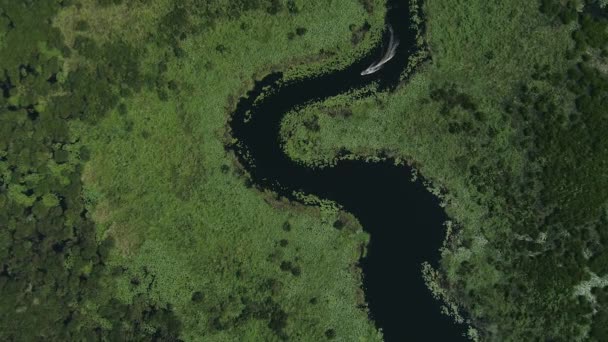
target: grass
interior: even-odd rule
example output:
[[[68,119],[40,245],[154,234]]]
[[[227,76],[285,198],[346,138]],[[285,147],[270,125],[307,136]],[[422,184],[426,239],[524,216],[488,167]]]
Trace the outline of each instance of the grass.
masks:
[[[565,236],[578,236],[581,230],[600,231],[606,228],[596,222],[606,207],[606,198],[583,196],[576,202],[578,190],[587,185],[593,188],[601,187],[604,177],[597,173],[590,177],[577,176],[579,172],[592,173],[593,167],[583,166],[586,160],[605,160],[601,152],[583,157],[588,145],[572,148],[574,129],[562,125],[563,132],[548,138],[544,132],[572,112],[576,113],[575,94],[566,88],[566,72],[577,60],[567,59],[567,51],[574,49],[572,34],[577,28],[576,22],[560,24],[539,12],[538,2],[476,1],[445,1],[425,2],[425,38],[431,58],[399,89],[392,93],[377,93],[368,99],[342,95],[288,114],[282,124],[281,131],[285,152],[299,162],[316,168],[334,163],[340,151],[348,151],[346,158],[368,158],[383,155],[411,165],[436,188],[440,188],[447,212],[458,228],[443,248],[440,281],[446,301],[458,304],[482,340],[516,340],[536,337],[572,340],[588,338],[590,322],[589,302],[582,299],[576,302],[575,285],[588,281],[590,274],[582,271],[590,259],[581,256],[570,262],[567,256],[581,253],[580,245],[563,245]],[[602,134],[603,127],[592,125],[585,128],[588,135]],[[541,101],[531,111],[518,103]],[[316,121],[320,129],[310,130],[305,123]],[[553,272],[552,280],[540,280],[546,272]]]
[[[347,2],[297,2],[299,13],[290,15],[285,9],[273,16],[260,9],[243,13],[236,18],[219,18],[210,26],[179,42],[185,57],[175,58],[165,46],[141,45],[138,40],[155,34],[155,25],[170,6],[161,2],[147,8],[135,22],[136,31],[125,30],[120,23],[133,13],[114,6],[103,10],[109,17],[96,18],[95,4],[87,3],[79,10],[73,9],[60,14],[56,23],[69,37],[74,34],[69,23],[86,20],[92,28],[84,34],[98,41],[120,37],[142,52],[142,73],[153,73],[159,61],[166,62],[165,82],[174,81],[176,90],[167,90],[168,96],[160,97],[156,89],[146,89],[122,100],[119,106],[93,125],[79,120],[71,123],[71,131],[90,151],[91,157],[83,175],[86,197],[100,237],[116,240],[108,264],[126,269],[123,275],[115,279],[115,296],[125,303],[131,303],[138,294],[145,293],[157,303],[170,306],[183,325],[180,337],[186,340],[246,341],[290,339],[322,340],[331,328],[340,340],[377,340],[381,337],[358,304],[362,303],[360,272],[353,266],[360,257],[359,246],[369,239],[359,226],[340,231],[331,227],[338,214],[335,210],[321,214],[319,210],[281,201],[248,187],[232,154],[224,149],[226,124],[236,99],[257,78],[272,70],[287,68],[291,77],[342,65],[352,60],[351,25],[361,26],[366,19],[379,31],[383,19],[381,4],[371,17],[357,1]],[[337,57],[321,59],[317,56],[321,49],[334,52]],[[371,32],[357,49],[362,52],[372,44]],[[289,33],[305,26],[306,34],[289,39]],[[108,22],[117,22],[108,30],[96,30]],[[305,69],[297,66],[307,60]],[[200,24],[192,17],[194,27]]]
[[[348,65],[377,42],[384,25],[384,5],[382,1],[260,0],[243,1],[82,0],[78,1],[7,3],[0,5],[0,255],[0,338],[6,340],[152,339],[198,341],[320,340],[375,341],[383,339],[366,314],[357,263],[369,238],[354,218],[330,205],[302,206],[254,188],[225,144],[231,141],[228,124],[238,98],[269,72],[283,71],[288,79],[325,72]],[[606,340],[607,305],[605,261],[608,251],[605,167],[608,159],[605,135],[607,15],[590,16],[587,1],[485,1],[437,0],[424,3],[424,39],[430,58],[396,91],[363,97],[361,92],[343,94],[286,115],[281,128],[284,149],[293,159],[316,168],[329,165],[342,148],[350,152],[346,158],[377,159],[380,154],[411,165],[429,182],[430,191],[441,196],[451,220],[439,270],[425,266],[429,287],[474,328],[471,335],[483,340]],[[345,230],[331,227],[337,218],[349,217]]]

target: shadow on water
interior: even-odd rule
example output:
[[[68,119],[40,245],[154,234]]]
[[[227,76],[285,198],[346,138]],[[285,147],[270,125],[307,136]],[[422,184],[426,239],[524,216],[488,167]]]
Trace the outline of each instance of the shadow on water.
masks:
[[[452,341],[463,340],[464,327],[453,323],[452,319],[440,313],[439,302],[434,299],[422,280],[421,263],[427,261],[436,266],[445,231],[443,225],[446,217],[436,198],[427,191],[420,181],[411,183],[411,170],[404,166],[395,166],[392,162],[369,163],[358,161],[339,161],[335,166],[322,169],[312,169],[296,164],[285,155],[279,143],[279,127],[284,114],[302,104],[330,97],[377,82],[379,89],[390,91],[397,86],[409,56],[416,50],[415,30],[410,27],[408,0],[390,1],[387,22],[391,24],[401,44],[394,59],[379,72],[365,77],[359,73],[382,55],[381,46],[346,69],[315,77],[282,84],[282,73],[271,74],[255,84],[255,88],[239,101],[231,122],[232,133],[239,143],[232,147],[258,187],[272,190],[283,196],[294,200],[293,191],[300,191],[337,202],[347,211],[356,216],[371,238],[367,257],[361,260],[364,277],[363,283],[371,317],[384,333],[385,341]]]

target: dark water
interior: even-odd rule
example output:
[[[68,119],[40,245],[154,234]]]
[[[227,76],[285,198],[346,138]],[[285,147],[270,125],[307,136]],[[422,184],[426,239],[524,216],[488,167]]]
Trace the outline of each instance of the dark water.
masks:
[[[362,59],[344,70],[280,85],[282,74],[276,72],[256,83],[255,88],[239,101],[231,122],[232,134],[240,142],[232,147],[258,187],[271,189],[281,195],[296,200],[291,192],[297,190],[335,201],[357,217],[371,238],[367,257],[361,260],[364,277],[364,288],[372,319],[383,330],[386,341],[454,341],[463,340],[464,327],[452,323],[452,319],[440,313],[440,303],[433,299],[422,278],[421,262],[427,261],[436,266],[445,231],[443,225],[446,217],[436,198],[429,193],[420,182],[411,182],[411,171],[405,166],[394,166],[391,162],[369,163],[358,161],[339,161],[335,167],[318,170],[297,165],[284,154],[279,143],[280,122],[285,113],[299,105],[337,95],[346,91],[361,88],[375,81],[383,91],[391,91],[397,86],[410,54],[415,51],[415,32],[410,26],[408,0],[390,1],[387,17],[401,43],[396,56],[379,72],[363,78],[359,73],[382,55],[382,46],[377,48]],[[255,102],[265,88],[266,98]]]

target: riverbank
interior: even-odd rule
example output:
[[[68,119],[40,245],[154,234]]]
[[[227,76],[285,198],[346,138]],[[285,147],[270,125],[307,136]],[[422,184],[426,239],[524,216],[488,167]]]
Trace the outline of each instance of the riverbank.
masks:
[[[369,238],[355,224],[351,230],[336,231],[331,227],[339,214],[265,201],[233,163],[233,154],[224,149],[226,123],[231,112],[230,101],[260,72],[316,59],[314,71],[343,58],[359,46],[366,46],[371,35],[358,32],[366,23],[377,28],[376,15],[382,16],[382,3],[370,0],[375,9],[370,14],[360,2],[260,2],[258,7],[243,9],[237,3],[153,1],[139,11],[133,11],[127,1],[115,4],[81,1],[79,6],[69,6],[57,17],[56,25],[63,31],[72,56],[63,62],[66,67],[57,77],[58,82],[75,81],[96,86],[118,73],[136,86],[112,83],[105,98],[117,100],[104,107],[95,120],[70,120],[70,159],[77,162],[81,147],[91,159],[82,162],[83,196],[81,200],[95,226],[94,236],[113,245],[102,260],[108,272],[100,281],[105,288],[78,312],[81,318],[104,334],[124,332],[124,336],[146,336],[135,323],[106,313],[153,308],[164,316],[150,323],[150,333],[163,328],[183,340],[275,340],[288,338],[319,340],[332,338],[380,340],[380,335],[360,307],[360,275],[350,269],[360,256],[360,245]],[[95,72],[76,73],[77,68],[103,72],[99,79]],[[112,46],[113,55],[125,57],[117,61],[106,57]],[[336,55],[334,60],[323,51]],[[96,18],[93,13],[108,14]],[[96,99],[91,93],[84,98]]]
[[[578,14],[568,5],[543,8],[556,12],[548,16],[536,2],[518,4],[471,1],[464,4],[446,0],[425,3],[426,40],[431,59],[394,93],[377,93],[372,97],[344,97],[300,108],[286,117],[282,130],[285,152],[300,163],[313,166],[334,165],[337,159],[370,159],[387,157],[413,165],[441,197],[455,231],[445,244],[435,283],[478,329],[480,339],[516,340],[536,337],[578,340],[593,330],[588,301],[574,296],[574,291],[596,273],[587,273],[585,265],[597,265],[604,254],[588,257],[579,241],[595,245],[593,236],[601,235],[605,196],[592,195],[593,200],[572,200],[582,186],[591,191],[594,182],[604,182],[604,177],[594,166],[574,167],[590,159],[578,156],[569,146],[580,139],[571,137],[579,128],[567,116],[594,118],[599,112],[583,105],[578,81],[567,81],[584,70],[596,70],[599,50],[589,50],[591,33],[572,33],[576,28],[575,17],[580,22],[589,22],[583,11]],[[595,174],[592,182],[578,176],[575,169]],[[599,137],[603,128],[592,129],[586,125],[588,134]],[[544,280],[545,267],[552,270],[551,281]],[[600,151],[595,149],[594,158],[605,159]],[[593,203],[591,214],[582,203]],[[570,312],[587,312],[574,319]],[[593,325],[597,327],[604,318],[598,316]],[[587,152],[591,142],[580,146]],[[579,239],[566,239],[571,233]]]

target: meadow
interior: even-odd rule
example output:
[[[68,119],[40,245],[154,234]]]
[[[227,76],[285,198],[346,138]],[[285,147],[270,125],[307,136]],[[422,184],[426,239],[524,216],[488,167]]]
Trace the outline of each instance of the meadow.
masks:
[[[368,318],[358,264],[369,238],[355,218],[331,205],[306,207],[256,188],[231,151],[230,119],[239,98],[268,73],[281,70],[289,79],[344,68],[377,44],[384,26],[385,3],[378,0],[321,1],[307,0],[170,1],[166,0],[61,0],[0,3],[0,306],[0,340],[46,340],[323,341],[380,341],[383,335]],[[369,159],[388,158],[411,165],[441,199],[450,220],[439,269],[423,266],[430,287],[453,315],[471,325],[471,337],[491,341],[605,341],[608,337],[608,193],[606,124],[608,43],[606,2],[589,0],[495,1],[428,0],[420,8],[422,54],[412,58],[415,69],[394,92],[348,93],[288,114],[281,125],[283,148],[295,160],[311,167],[327,167],[346,151],[345,158]],[[347,230],[332,227],[339,217]]]
[[[381,335],[368,319],[363,299],[360,272],[355,266],[368,237],[354,219],[351,229],[335,230],[332,225],[341,212],[293,204],[253,188],[226,144],[230,142],[227,125],[236,100],[262,75],[279,69],[294,77],[344,66],[372,47],[383,25],[384,6],[381,2],[269,1],[206,2],[134,1],[82,1],[47,4],[41,3],[2,5],[1,66],[4,71],[2,106],[1,213],[2,305],[0,335],[3,339],[25,338],[66,339],[100,338],[152,339],[199,341],[320,340],[381,340]],[[14,314],[21,323],[12,324]]]
[[[473,325],[473,335],[481,340],[516,341],[537,339],[563,341],[606,339],[606,312],[608,305],[604,300],[608,266],[606,262],[606,173],[604,168],[608,159],[605,141],[606,63],[608,36],[606,10],[600,3],[576,1],[561,2],[549,1],[520,3],[504,1],[429,1],[424,4],[425,41],[430,57],[397,91],[362,98],[354,94],[336,97],[289,114],[281,125],[284,151],[301,163],[315,168],[334,164],[338,155],[348,159],[387,158],[413,166],[428,183],[429,189],[441,196],[453,228],[442,250],[442,264],[430,280],[437,295],[444,298],[451,313]]]

